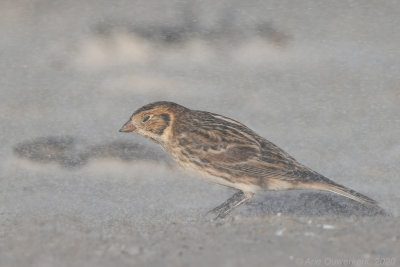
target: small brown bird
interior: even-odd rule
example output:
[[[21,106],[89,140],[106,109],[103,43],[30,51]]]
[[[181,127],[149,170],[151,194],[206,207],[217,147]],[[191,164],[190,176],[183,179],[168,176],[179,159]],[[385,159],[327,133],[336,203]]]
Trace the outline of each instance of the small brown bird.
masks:
[[[217,218],[223,218],[235,208],[249,199],[258,191],[265,190],[312,189],[329,191],[365,204],[375,205],[376,201],[334,182],[301,164],[283,150],[242,124],[232,119],[213,113],[202,111],[192,110],[172,102],[161,101],[146,105],[135,111],[127,123],[121,128],[119,132],[135,132],[148,138],[161,145],[168,154],[181,165],[198,171],[204,174],[213,181],[220,184],[235,188],[240,190],[225,202],[211,211],[217,214]]]

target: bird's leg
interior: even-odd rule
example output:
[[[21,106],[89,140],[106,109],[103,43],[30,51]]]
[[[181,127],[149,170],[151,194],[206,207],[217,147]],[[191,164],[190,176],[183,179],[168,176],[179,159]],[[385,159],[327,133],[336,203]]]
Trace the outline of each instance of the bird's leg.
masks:
[[[211,213],[217,214],[217,217],[214,219],[220,219],[226,217],[232,210],[245,202],[251,198],[254,194],[255,193],[239,191],[223,203],[210,211],[208,212]]]

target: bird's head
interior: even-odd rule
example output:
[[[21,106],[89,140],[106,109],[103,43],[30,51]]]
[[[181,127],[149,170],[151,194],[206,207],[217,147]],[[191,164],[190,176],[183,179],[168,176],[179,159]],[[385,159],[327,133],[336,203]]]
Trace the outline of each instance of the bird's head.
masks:
[[[135,111],[127,122],[123,126],[120,130],[120,132],[134,132],[151,139],[156,142],[162,144],[168,141],[171,135],[171,131],[174,120],[176,113],[185,108],[177,104],[170,102],[160,101],[162,102],[155,102],[144,106]]]

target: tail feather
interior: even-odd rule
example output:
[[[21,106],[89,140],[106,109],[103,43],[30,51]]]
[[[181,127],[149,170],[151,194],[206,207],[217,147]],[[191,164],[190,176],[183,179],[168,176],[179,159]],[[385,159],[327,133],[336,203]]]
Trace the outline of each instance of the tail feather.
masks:
[[[338,184],[332,182],[330,183],[306,183],[308,184],[302,188],[311,188],[319,190],[329,191],[346,197],[348,198],[364,204],[376,206],[378,203],[374,200],[362,194],[350,189]]]

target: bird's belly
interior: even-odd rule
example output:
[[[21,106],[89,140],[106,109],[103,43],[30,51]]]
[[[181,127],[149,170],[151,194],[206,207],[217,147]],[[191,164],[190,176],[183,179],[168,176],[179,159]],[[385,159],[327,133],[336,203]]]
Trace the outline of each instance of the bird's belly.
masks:
[[[249,179],[246,183],[246,178],[238,179],[240,178],[231,177],[228,175],[224,176],[222,175],[214,169],[210,167],[206,166],[200,166],[192,162],[188,161],[178,160],[179,165],[186,169],[194,171],[199,174],[200,177],[205,180],[211,182],[238,189],[247,192],[251,192],[255,193],[255,192],[260,190],[262,188],[258,185],[253,183]]]
[[[206,173],[201,172],[201,174],[200,174],[205,180],[222,185],[238,189],[245,192],[251,192],[255,193],[255,192],[260,190],[261,189],[258,185],[240,182],[241,181],[234,181],[226,179],[227,178],[220,177]]]

